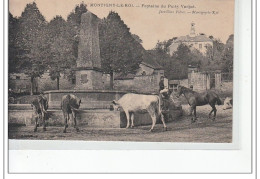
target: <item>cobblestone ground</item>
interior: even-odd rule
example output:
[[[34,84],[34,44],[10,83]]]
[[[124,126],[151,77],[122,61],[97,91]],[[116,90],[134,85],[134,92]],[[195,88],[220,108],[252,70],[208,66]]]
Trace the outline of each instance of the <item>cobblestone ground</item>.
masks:
[[[195,123],[191,123],[191,117],[187,115],[189,105],[183,105],[184,115],[177,120],[167,123],[168,130],[164,132],[162,124],[156,124],[154,132],[149,132],[151,125],[143,126],[139,126],[132,129],[126,129],[122,128],[118,129],[105,128],[92,128],[88,126],[80,126],[80,132],[78,132],[71,126],[67,129],[67,133],[62,133],[63,129],[62,127],[55,127],[51,126],[44,132],[40,126],[39,130],[35,134],[33,131],[33,126],[9,127],[8,136],[9,134],[9,139],[23,139],[46,140],[74,140],[97,141],[137,141],[160,142],[193,142],[200,143],[198,142],[209,143],[211,142],[216,143],[228,143],[232,142],[232,109],[226,110],[222,110],[222,106],[217,106],[217,117],[215,121],[208,119],[208,114],[211,109],[209,105],[197,107],[197,111],[198,121]]]

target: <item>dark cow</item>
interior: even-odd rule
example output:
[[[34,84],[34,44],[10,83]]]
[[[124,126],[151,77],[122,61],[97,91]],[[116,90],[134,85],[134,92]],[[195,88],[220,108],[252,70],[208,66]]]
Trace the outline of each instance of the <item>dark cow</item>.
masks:
[[[126,94],[123,96],[117,101],[113,100],[114,109],[116,110],[120,107],[123,109],[126,115],[127,120],[127,124],[126,128],[129,128],[130,124],[130,117],[131,119],[131,128],[134,127],[134,112],[143,111],[147,111],[150,115],[152,119],[152,126],[150,130],[151,131],[153,131],[153,129],[156,123],[156,118],[160,116],[164,126],[165,131],[166,129],[167,131],[166,123],[165,125],[164,117],[161,112],[159,96],[153,95],[147,95],[128,93],[130,94]]]
[[[209,114],[209,118],[211,118],[212,111],[213,113],[214,111],[214,116],[211,120],[215,120],[216,116],[217,108],[216,110],[215,104],[221,105],[222,103],[217,93],[213,91],[209,90],[206,91],[202,93],[198,93],[194,91],[189,88],[184,87],[179,85],[177,88],[177,92],[176,93],[177,97],[178,97],[183,94],[191,108],[190,112],[192,116],[192,112],[194,113],[194,117],[192,117],[191,121],[192,123],[196,121],[197,120],[196,111],[196,107],[198,106],[202,106],[208,104],[212,107],[212,109]]]
[[[70,119],[69,114],[72,114],[72,118],[74,119],[74,127],[79,133],[79,128],[77,127],[76,116],[78,110],[80,106],[81,101],[77,96],[70,94],[66,95],[65,95],[62,97],[61,108],[63,112],[64,118],[64,128],[63,132],[66,133],[66,129],[68,126],[68,120]]]
[[[38,120],[40,120],[41,119],[43,123],[43,130],[46,131],[46,124],[47,116],[48,102],[47,98],[42,94],[40,94],[37,98],[32,101],[31,105],[33,108],[34,114],[33,116],[35,120],[35,125],[34,132],[38,131],[37,130],[37,128],[39,124],[38,125]]]

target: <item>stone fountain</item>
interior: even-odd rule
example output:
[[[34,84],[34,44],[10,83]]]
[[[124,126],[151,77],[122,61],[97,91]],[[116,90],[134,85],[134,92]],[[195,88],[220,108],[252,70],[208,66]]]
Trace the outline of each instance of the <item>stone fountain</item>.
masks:
[[[81,23],[79,41],[78,51],[77,68],[75,69],[76,77],[76,85],[74,89],[70,90],[58,90],[46,91],[45,94],[47,95],[51,108],[60,108],[60,100],[63,95],[71,93],[77,95],[82,101],[81,109],[106,109],[110,108],[111,100],[118,99],[127,92],[125,91],[104,90],[104,84],[102,80],[104,74],[101,69],[101,59],[100,54],[99,39],[98,24],[100,20],[96,15],[88,11],[81,16]]]
[[[88,11],[81,16],[81,24],[79,42],[78,51],[77,68],[75,69],[76,75],[76,85],[74,89],[68,90],[57,90],[45,91],[44,93],[48,99],[49,105],[48,113],[49,117],[48,121],[49,125],[62,125],[63,121],[63,118],[61,110],[61,97],[67,94],[73,94],[79,97],[82,101],[78,118],[79,125],[87,125],[93,127],[110,127],[117,128],[126,126],[126,118],[124,112],[116,111],[111,111],[111,101],[118,100],[119,98],[130,91],[104,90],[104,85],[102,81],[103,75],[101,68],[101,63],[99,41],[98,24],[100,20],[97,16]],[[25,106],[9,105],[9,123],[23,123],[27,125],[30,125],[34,123],[31,116],[32,115],[32,111],[29,105]],[[135,114],[135,126],[149,124],[151,124],[150,116],[146,113]],[[176,111],[176,117],[181,115],[181,111]]]

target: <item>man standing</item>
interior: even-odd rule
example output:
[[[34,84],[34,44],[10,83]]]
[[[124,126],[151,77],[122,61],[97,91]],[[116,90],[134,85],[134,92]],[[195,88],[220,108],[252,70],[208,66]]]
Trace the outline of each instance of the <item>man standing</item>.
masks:
[[[159,99],[161,104],[160,108],[161,106],[161,109],[164,109],[165,105],[164,103],[165,103],[163,99],[164,96],[164,98],[167,96],[165,96],[168,91],[169,90],[165,89],[164,82],[164,76],[161,76],[159,84]]]
[[[163,90],[165,86],[164,85],[164,76],[161,76],[159,84],[159,94],[161,90]]]

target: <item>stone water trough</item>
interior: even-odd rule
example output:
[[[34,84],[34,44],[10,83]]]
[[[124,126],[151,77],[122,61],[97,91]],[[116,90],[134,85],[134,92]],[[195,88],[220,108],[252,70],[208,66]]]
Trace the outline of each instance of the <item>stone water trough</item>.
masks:
[[[61,109],[61,99],[63,95],[69,94],[73,94],[77,96],[81,99],[82,103],[77,118],[78,125],[83,125],[92,127],[103,128],[122,128],[126,127],[126,117],[124,111],[113,111],[111,104],[112,101],[120,99],[126,92],[120,91],[98,90],[60,90],[46,91],[45,95],[48,99],[49,104],[47,125],[52,126],[63,126],[63,115]],[[34,119],[32,118],[33,112],[32,108],[30,104],[9,104],[8,109],[8,121],[9,125],[25,125],[27,126],[34,125]],[[136,113],[134,122],[135,126],[146,125],[151,125],[152,121],[148,113],[145,112],[141,113]],[[182,109],[180,108],[169,110],[169,117],[165,120],[168,122],[172,121],[182,115]],[[71,119],[68,123],[72,123]]]

